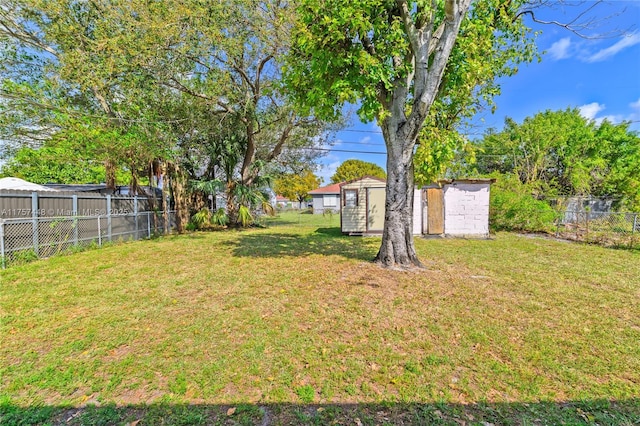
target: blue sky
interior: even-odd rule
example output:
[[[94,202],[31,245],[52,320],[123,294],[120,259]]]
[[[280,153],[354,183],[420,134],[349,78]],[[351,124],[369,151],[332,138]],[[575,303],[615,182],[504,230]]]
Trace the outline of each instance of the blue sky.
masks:
[[[585,117],[598,121],[606,118],[613,122],[632,121],[632,129],[640,131],[640,0],[626,1],[616,0],[597,5],[584,19],[596,19],[592,29],[585,31],[590,38],[581,37],[559,26],[538,24],[529,22],[533,29],[542,32],[537,39],[538,48],[543,53],[542,61],[522,66],[515,76],[501,80],[502,94],[496,98],[497,111],[493,114],[488,111],[480,113],[473,120],[469,136],[472,140],[489,127],[502,129],[505,117],[510,117],[520,122],[526,117],[545,110],[561,110],[571,107],[578,107]],[[385,168],[386,156],[382,154],[373,154],[342,152],[349,151],[385,152],[384,143],[378,127],[373,123],[361,123],[354,113],[350,126],[337,134],[337,140],[330,153],[322,159],[318,175],[328,183],[337,166],[347,159],[354,158],[376,163]],[[585,8],[583,3],[582,9],[569,8],[544,11],[538,18],[567,22]]]

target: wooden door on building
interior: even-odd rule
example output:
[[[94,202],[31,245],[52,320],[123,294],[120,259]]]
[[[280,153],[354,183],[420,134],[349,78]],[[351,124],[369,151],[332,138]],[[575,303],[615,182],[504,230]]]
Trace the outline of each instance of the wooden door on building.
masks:
[[[443,190],[440,188],[426,188],[426,218],[423,218],[423,223],[427,228],[423,230],[425,234],[432,235],[444,234],[444,211]]]

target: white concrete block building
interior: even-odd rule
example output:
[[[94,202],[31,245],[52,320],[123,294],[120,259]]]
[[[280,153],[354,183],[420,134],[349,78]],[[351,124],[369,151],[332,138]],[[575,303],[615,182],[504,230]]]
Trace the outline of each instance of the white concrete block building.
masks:
[[[491,181],[486,182],[482,180],[461,180],[448,182],[443,184],[444,208],[444,235],[469,236],[487,236],[489,233],[489,207],[490,187]]]

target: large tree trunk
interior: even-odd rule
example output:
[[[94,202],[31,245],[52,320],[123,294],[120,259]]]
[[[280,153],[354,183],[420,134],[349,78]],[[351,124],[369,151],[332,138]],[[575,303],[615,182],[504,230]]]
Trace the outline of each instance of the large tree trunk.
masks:
[[[104,160],[105,172],[105,178],[106,188],[114,192],[116,188],[116,167],[114,163],[111,159]]]
[[[237,226],[238,214],[238,207],[235,202],[234,192],[236,184],[232,181],[228,181],[226,188],[226,201],[228,222],[229,226]]]
[[[395,80],[391,92],[381,86],[379,97],[388,114],[379,119],[387,149],[387,173],[385,222],[381,247],[374,261],[386,267],[410,268],[422,266],[415,252],[412,233],[413,227],[413,201],[414,187],[413,164],[413,151],[420,129],[423,125],[438,92],[449,56],[453,48],[459,28],[472,0],[445,0],[445,19],[437,29],[417,26],[412,17],[408,2],[398,0],[407,35],[409,39],[414,61],[414,75],[409,74],[409,78],[399,77]],[[400,64],[405,59],[398,56],[397,60]],[[408,101],[412,105],[407,115]]]
[[[188,204],[186,190],[186,177],[184,172],[176,163],[170,162],[167,167],[168,174],[170,177],[171,186],[175,208],[176,231],[180,234],[185,233],[185,228],[189,218],[188,211]]]
[[[381,124],[387,145],[387,174],[385,212],[385,219],[381,246],[375,259],[376,263],[389,268],[405,268],[423,267],[415,251],[413,239],[413,201],[414,196],[413,151],[414,141],[400,139],[395,129],[397,127],[396,120],[388,119]]]
[[[170,223],[169,218],[169,191],[167,191],[168,187],[169,187],[168,182],[162,182],[162,212],[163,234],[169,234],[169,227]],[[168,173],[165,173],[165,177],[169,175]],[[166,167],[165,170],[166,172]]]
[[[130,181],[130,195],[136,196],[141,194],[138,176],[138,172],[136,167],[135,162],[132,161],[130,167],[130,172],[131,176]]]

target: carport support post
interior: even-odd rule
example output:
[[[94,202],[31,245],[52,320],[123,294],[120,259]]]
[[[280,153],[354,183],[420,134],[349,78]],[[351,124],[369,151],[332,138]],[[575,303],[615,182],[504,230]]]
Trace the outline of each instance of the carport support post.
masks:
[[[38,215],[38,196],[37,192],[32,192],[31,200],[32,200],[31,206],[32,218],[32,232],[33,250],[37,257],[39,257],[39,248]]]
[[[111,205],[111,196],[109,193],[106,197],[106,204],[107,226],[107,235],[108,241],[112,241],[112,225],[111,210],[112,212]]]
[[[73,241],[75,246],[79,245],[78,244],[78,227],[79,223],[78,218],[78,198],[76,194],[72,195],[72,205],[73,227]]]

